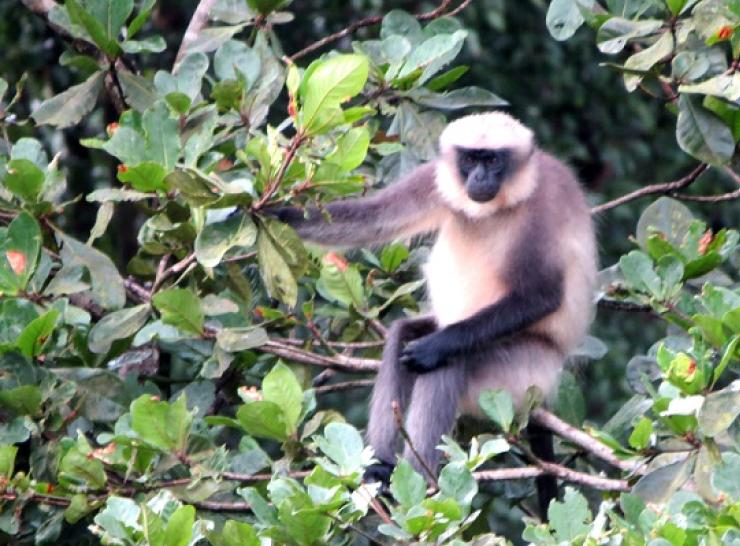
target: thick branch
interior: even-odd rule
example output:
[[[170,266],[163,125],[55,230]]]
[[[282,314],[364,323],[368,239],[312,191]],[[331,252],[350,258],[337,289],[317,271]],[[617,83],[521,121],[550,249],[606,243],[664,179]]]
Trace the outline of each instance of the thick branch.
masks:
[[[635,462],[622,460],[614,455],[613,450],[593,437],[581,430],[574,427],[546,410],[539,408],[535,408],[531,414],[531,419],[538,424],[550,430],[559,436],[573,443],[609,464],[624,471],[631,472],[636,470],[641,464]]]
[[[337,32],[327,36],[311,44],[289,57],[292,62],[312,52],[353,33],[358,29],[378,24],[382,22],[384,15],[378,15],[376,16],[370,16],[359,20],[351,24],[345,28]],[[441,17],[447,15],[455,15],[469,4],[471,0],[466,0],[457,8],[448,13],[446,11],[452,2],[452,0],[443,0],[435,10],[414,16],[420,21],[425,21]]]
[[[675,181],[650,185],[644,187],[613,200],[594,207],[591,210],[592,214],[598,214],[626,203],[646,196],[660,194],[671,194],[688,186],[694,182],[709,166],[702,163],[687,175]]]
[[[210,11],[217,2],[217,0],[200,0],[200,1],[193,15],[184,35],[173,66],[173,73],[176,73],[182,60],[185,58],[190,47],[199,39],[201,31],[208,25]]]

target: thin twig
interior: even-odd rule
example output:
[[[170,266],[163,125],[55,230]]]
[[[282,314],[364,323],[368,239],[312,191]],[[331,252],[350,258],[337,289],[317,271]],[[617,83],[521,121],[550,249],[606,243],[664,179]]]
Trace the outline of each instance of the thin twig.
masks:
[[[419,463],[427,474],[432,483],[437,487],[439,487],[436,476],[426,460],[421,455],[416,449],[403,423],[403,417],[399,403],[395,400],[391,402],[391,408],[393,412],[397,427],[409,448]]]
[[[384,15],[368,16],[351,24],[345,28],[335,33],[329,35],[311,44],[290,56],[289,60],[294,61],[312,52],[353,33],[358,29],[378,24],[382,22]],[[425,21],[448,15],[455,15],[469,4],[471,0],[464,0],[461,5],[457,8],[447,13],[445,12],[452,2],[452,0],[443,0],[435,10],[421,14],[415,15],[416,19],[420,21]]]
[[[373,387],[374,383],[374,380],[356,380],[321,386],[314,388],[315,393],[322,394],[344,390]]]
[[[176,56],[172,71],[175,74],[178,70],[181,62],[186,56],[190,47],[199,39],[201,32],[206,26],[209,20],[209,15],[211,10],[218,0],[200,0],[187,28]]]
[[[196,508],[216,512],[251,512],[251,506],[245,502],[227,502],[205,501],[192,501],[188,503]]]
[[[540,408],[536,408],[531,413],[532,420],[538,424],[550,430],[559,436],[577,445],[607,463],[623,471],[632,472],[638,469],[642,463],[622,460],[614,455],[613,450],[590,435],[583,431],[574,427],[547,410]]]
[[[695,195],[675,194],[671,196],[677,199],[683,201],[702,202],[715,203],[740,199],[740,190],[734,190],[736,191],[715,195]]]
[[[253,210],[258,210],[262,207],[269,201],[280,186],[287,170],[301,145],[305,141],[305,136],[299,132],[291,140],[289,147],[277,173],[274,178],[267,186],[262,196],[252,207]]]
[[[690,185],[708,168],[707,164],[702,163],[685,176],[672,182],[660,183],[646,186],[613,200],[594,207],[590,210],[592,214],[598,214],[626,203],[646,196],[658,194],[671,194]]]
[[[733,180],[737,185],[740,185],[740,174],[736,173],[733,169],[726,165],[723,169]]]
[[[357,350],[376,348],[381,347],[385,344],[385,340],[377,340],[373,341],[351,342],[342,342],[328,341],[328,345],[334,348],[342,349]],[[305,346],[307,344],[314,345],[318,342],[313,339],[304,340],[292,338],[279,338],[278,340],[283,343],[294,346],[301,347]]]
[[[379,369],[380,361],[373,359],[369,359],[350,357],[341,354],[331,357],[310,352],[285,344],[271,338],[266,344],[259,347],[258,350],[285,358],[297,362],[350,372],[359,373],[373,372]]]

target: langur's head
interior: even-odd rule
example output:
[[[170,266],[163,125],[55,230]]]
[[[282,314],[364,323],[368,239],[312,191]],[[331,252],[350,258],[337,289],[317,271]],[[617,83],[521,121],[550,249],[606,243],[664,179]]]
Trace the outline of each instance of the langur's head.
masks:
[[[527,199],[532,193],[536,184],[536,174],[535,163],[532,159],[535,145],[532,131],[510,116],[500,111],[463,117],[449,124],[440,136],[440,159],[437,172],[437,187],[450,206],[474,218],[480,218],[504,208],[511,207]]]

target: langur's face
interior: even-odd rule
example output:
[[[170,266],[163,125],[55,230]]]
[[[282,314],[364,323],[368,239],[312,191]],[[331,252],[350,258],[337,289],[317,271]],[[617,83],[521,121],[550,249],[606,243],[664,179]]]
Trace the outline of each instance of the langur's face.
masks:
[[[485,203],[495,198],[510,170],[512,154],[510,149],[496,149],[455,147],[457,168],[468,196],[473,201],[479,203]]]

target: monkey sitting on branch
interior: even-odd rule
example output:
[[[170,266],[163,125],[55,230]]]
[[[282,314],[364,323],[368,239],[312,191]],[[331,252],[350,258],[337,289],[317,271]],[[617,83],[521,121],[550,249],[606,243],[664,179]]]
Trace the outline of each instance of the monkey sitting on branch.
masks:
[[[365,479],[388,482],[396,457],[398,433],[392,406],[395,401],[405,414],[405,427],[418,458],[407,444],[403,454],[419,472],[438,468],[440,436],[450,432],[459,413],[480,415],[478,396],[484,389],[506,389],[519,404],[530,386],[537,386],[547,395],[553,392],[566,357],[581,341],[592,319],[597,253],[589,208],[575,176],[563,163],[537,147],[531,130],[501,111],[463,117],[449,124],[439,138],[439,156],[372,196],[329,202],[326,215],[317,209],[279,208],[276,216],[293,227],[306,240],[329,246],[354,247],[373,245],[426,232],[436,232],[436,239],[425,268],[432,313],[427,316],[398,320],[391,326],[371,399],[367,438],[380,462],[370,467]],[[531,436],[534,453],[544,459],[552,460],[552,437],[539,431]],[[551,497],[558,491],[553,477],[539,478],[540,494]]]

